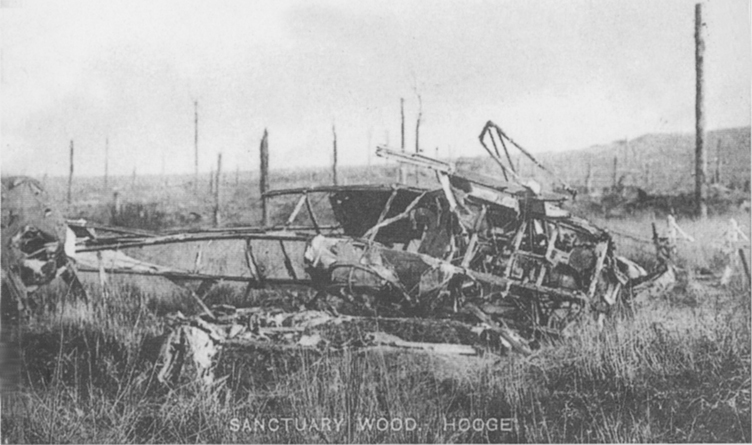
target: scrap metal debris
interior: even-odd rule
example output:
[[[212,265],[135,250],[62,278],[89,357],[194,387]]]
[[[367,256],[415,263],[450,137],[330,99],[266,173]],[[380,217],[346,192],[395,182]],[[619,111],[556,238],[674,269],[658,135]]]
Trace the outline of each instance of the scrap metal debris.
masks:
[[[306,302],[307,311],[261,315],[261,308],[231,309],[231,316],[207,309],[202,317],[172,317],[171,330],[163,350],[159,379],[173,382],[185,363],[192,363],[204,381],[213,381],[211,364],[227,342],[270,342],[291,347],[332,348],[375,345],[466,354],[484,342],[498,345],[496,350],[529,354],[546,338],[566,336],[585,315],[601,321],[614,312],[671,286],[675,280],[671,248],[654,232],[654,240],[661,266],[650,274],[634,262],[617,255],[612,235],[560,207],[567,195],[541,193],[539,184],[523,179],[512,163],[509,148],[515,148],[548,174],[553,173],[492,122],[488,122],[480,135],[480,142],[500,168],[503,179],[457,169],[455,165],[418,154],[411,154],[379,147],[377,155],[432,171],[439,181],[435,190],[396,185],[329,186],[270,191],[263,200],[296,198],[292,211],[274,226],[183,231],[159,234],[93,225],[81,220],[67,222],[76,233],[76,259],[81,271],[162,276],[175,282],[200,281],[204,290],[220,281],[245,282],[250,289],[281,285],[307,285],[316,290],[316,298]],[[397,318],[414,322],[459,323],[469,335],[463,342],[409,338],[373,328],[350,345],[340,344],[321,330],[331,324],[353,322],[350,318],[382,320]],[[193,269],[156,264],[129,256],[121,250],[211,241],[239,242],[241,257],[226,263],[243,264],[243,271],[216,270],[209,260],[202,264],[200,248]],[[7,259],[14,264],[26,264],[27,273],[17,268],[19,277],[53,273],[30,260],[58,261],[61,246],[41,236],[36,244],[24,244],[24,236],[44,232],[17,229],[9,239],[23,255]],[[560,179],[561,188],[574,196],[574,190]],[[6,245],[6,216],[3,212],[3,241]],[[321,209],[322,200],[329,203],[328,209]],[[3,271],[7,256],[3,248]]]
[[[670,225],[669,236],[661,239],[654,230],[653,238],[660,265],[652,274],[629,259],[616,255],[615,243],[608,232],[570,214],[559,205],[567,196],[540,193],[538,184],[523,181],[511,161],[507,147],[515,146],[538,166],[551,172],[489,121],[480,136],[481,143],[501,168],[505,181],[455,169],[454,165],[421,155],[379,148],[376,154],[434,171],[441,187],[430,191],[404,185],[319,187],[267,192],[265,199],[289,196],[299,196],[293,211],[281,229],[288,234],[305,206],[310,226],[298,227],[297,236],[308,236],[302,260],[309,283],[327,303],[320,305],[337,316],[322,323],[343,319],[341,315],[458,321],[472,328],[474,340],[466,344],[431,343],[407,340],[384,332],[370,332],[366,338],[375,343],[412,349],[468,354],[478,352],[473,342],[499,344],[497,352],[512,351],[528,356],[543,338],[565,335],[586,314],[601,322],[619,308],[648,299],[669,289],[677,280],[672,260],[677,224]],[[295,336],[286,331],[287,341],[302,347],[335,346],[315,331]],[[311,202],[313,195],[327,196],[337,225],[324,227]],[[253,255],[249,248],[249,272],[257,282],[262,282]],[[296,279],[289,256],[285,253],[283,258],[291,279]],[[265,235],[276,240],[280,235],[269,229]],[[573,188],[562,182],[562,188],[574,194]]]
[[[6,309],[13,307],[12,312],[23,315],[28,309],[27,296],[60,275],[78,291],[82,290],[73,270],[69,268],[66,255],[75,256],[75,238],[67,227],[61,214],[51,201],[39,182],[27,177],[11,177],[2,179],[2,245],[1,249],[2,265],[2,286]]]
[[[472,329],[461,324],[454,325],[427,320],[410,318],[396,319],[338,315],[316,310],[306,310],[298,312],[286,312],[255,307],[251,308],[237,308],[226,305],[216,305],[211,310],[218,316],[208,320],[206,316],[185,317],[179,312],[167,317],[169,332],[162,346],[157,363],[159,381],[169,385],[179,384],[181,377],[195,378],[208,385],[221,381],[213,375],[217,358],[222,349],[239,345],[265,347],[272,345],[276,348],[316,351],[326,350],[330,352],[349,350],[405,350],[447,355],[479,356],[486,353],[499,353],[503,347],[510,348],[508,343],[493,345],[487,342],[487,336],[481,335],[485,328],[481,327]],[[403,339],[415,336],[415,332],[434,341],[413,341]],[[456,342],[440,341],[442,337],[448,337]]]

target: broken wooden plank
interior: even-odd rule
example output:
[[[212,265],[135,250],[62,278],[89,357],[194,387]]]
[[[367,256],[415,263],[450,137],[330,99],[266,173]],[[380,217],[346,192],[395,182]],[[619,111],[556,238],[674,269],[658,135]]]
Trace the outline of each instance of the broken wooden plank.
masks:
[[[403,340],[395,335],[387,334],[383,332],[373,332],[366,335],[366,338],[369,343],[380,346],[390,346],[395,348],[421,350],[433,352],[441,354],[458,355],[478,355],[477,349],[469,345],[446,343],[416,342]]]
[[[170,244],[202,241],[221,240],[244,239],[292,241],[309,241],[314,235],[305,235],[281,231],[270,233],[237,233],[233,232],[225,233],[186,233],[171,235],[157,236],[146,238],[106,239],[108,240],[92,240],[88,242],[83,246],[78,246],[75,252],[90,252],[102,250],[111,250]]]
[[[375,229],[368,238],[370,241],[374,241],[375,238],[378,233],[378,226],[381,224],[391,208],[393,202],[398,193],[399,189],[395,188],[390,195],[383,209],[379,216],[375,226],[374,227]]]
[[[526,345],[521,342],[516,336],[512,335],[509,329],[500,325],[476,306],[471,303],[465,304],[465,309],[478,318],[482,322],[487,324],[505,340],[511,345],[514,350],[524,355],[528,356],[532,354],[532,350]]]
[[[185,271],[167,270],[158,271],[136,270],[113,268],[105,268],[106,272],[112,274],[138,275],[149,276],[162,277],[170,279],[187,280],[211,280],[235,282],[242,282],[258,284],[258,280],[252,277],[232,275],[208,274],[193,273]],[[290,279],[284,278],[265,278],[264,283],[270,285],[312,285],[311,280],[307,278]],[[99,269],[86,266],[78,267],[79,272],[93,272],[98,273]]]
[[[311,204],[309,195],[306,192],[305,196],[306,200],[305,202],[310,219],[317,234],[320,234],[321,232],[315,213]]]
[[[382,221],[381,223],[374,226],[366,232],[362,237],[370,240],[372,234],[376,232],[381,228],[400,220],[408,218],[410,216],[410,212],[413,210],[428,192],[424,191],[408,205],[404,211],[400,214]]]
[[[251,240],[246,239],[246,245],[245,252],[246,264],[249,270],[251,277],[255,278],[257,283],[259,287],[263,287],[264,285],[265,278],[259,267],[254,255]],[[249,282],[249,285],[253,284]]]
[[[296,218],[298,214],[307,200],[307,194],[304,193],[299,199],[293,211],[290,215],[285,225],[286,226],[288,226],[292,224]]]
[[[287,271],[291,278],[297,280],[297,275],[295,271],[291,260],[287,252],[283,241],[281,239],[279,242],[281,250],[283,254],[284,260],[284,264]]]
[[[749,265],[748,264],[742,248],[739,248],[738,251],[742,264],[745,275],[746,275],[748,286],[752,286],[752,278],[750,275]]]

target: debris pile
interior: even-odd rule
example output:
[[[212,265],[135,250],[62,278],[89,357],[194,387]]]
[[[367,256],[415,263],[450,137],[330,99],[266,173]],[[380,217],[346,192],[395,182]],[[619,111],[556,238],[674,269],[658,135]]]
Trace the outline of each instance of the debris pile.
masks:
[[[266,192],[264,200],[294,197],[297,201],[282,223],[269,226],[184,231],[156,234],[138,230],[99,226],[82,221],[67,222],[75,234],[75,254],[69,253],[82,271],[98,273],[103,283],[106,272],[166,277],[176,283],[201,282],[194,296],[204,309],[203,316],[185,317],[178,313],[169,319],[170,331],[161,354],[159,379],[173,383],[189,364],[205,382],[215,381],[213,367],[218,353],[231,345],[271,345],[275,347],[338,350],[350,348],[385,347],[468,355],[490,348],[492,352],[529,354],[546,338],[566,336],[584,315],[602,321],[616,310],[672,285],[675,279],[670,250],[654,231],[654,240],[662,267],[650,274],[635,263],[618,255],[610,233],[562,209],[566,195],[542,193],[538,185],[521,177],[510,159],[509,148],[515,148],[550,175],[549,170],[490,121],[478,138],[494,162],[499,165],[503,179],[459,170],[452,164],[418,154],[411,154],[380,147],[376,154],[434,172],[439,182],[434,190],[396,184],[311,187]],[[3,271],[14,271],[32,285],[37,273],[47,279],[59,270],[64,231],[47,240],[40,230],[21,229],[24,224],[7,216],[3,207]],[[271,286],[300,285],[313,287],[317,294],[300,312],[270,312],[261,308],[206,307],[201,298],[215,282],[245,282],[248,290]],[[122,250],[186,244],[199,245],[193,269],[156,264],[129,256]],[[234,242],[240,257],[230,258],[232,248],[225,251],[222,261],[201,261],[201,244],[209,241]],[[328,201],[330,218],[322,217],[321,201]],[[560,189],[574,195],[574,190],[560,180]],[[6,253],[6,245],[18,246],[12,256]],[[229,271],[227,264],[240,265],[241,270]],[[26,235],[41,241],[28,244]],[[419,328],[424,335],[410,335]]]

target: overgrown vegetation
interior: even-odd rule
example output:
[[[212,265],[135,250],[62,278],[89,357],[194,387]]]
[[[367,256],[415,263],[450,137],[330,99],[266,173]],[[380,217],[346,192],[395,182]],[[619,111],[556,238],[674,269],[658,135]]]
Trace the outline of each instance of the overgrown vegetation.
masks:
[[[111,278],[106,290],[87,280],[90,304],[74,300],[59,282],[38,292],[34,314],[21,331],[22,382],[17,393],[2,398],[2,442],[66,443],[73,442],[295,442],[751,442],[750,401],[750,292],[740,272],[729,287],[716,286],[707,273],[719,274],[725,263],[718,253],[726,216],[700,223],[680,218],[681,226],[698,240],[678,247],[679,283],[674,291],[613,321],[601,330],[587,318],[570,338],[545,345],[528,359],[516,356],[455,359],[425,354],[290,351],[272,356],[260,349],[246,365],[228,353],[221,356],[219,365],[228,378],[210,389],[189,382],[172,389],[157,383],[153,364],[160,349],[164,315],[178,310],[187,315],[199,313],[199,307],[185,292],[158,278]],[[195,194],[184,179],[162,187],[163,178],[113,178],[126,203],[120,224],[157,229],[205,223],[211,207],[207,180]],[[226,225],[253,224],[259,220],[257,178],[244,178],[224,195],[223,216]],[[96,183],[75,182],[74,195],[80,198],[66,213],[110,224],[111,212]],[[342,421],[341,427],[276,430],[243,429],[245,419],[310,419]],[[655,215],[647,213],[627,219],[594,221],[601,226],[647,239]],[[653,246],[615,235],[619,253],[651,268],[654,260]],[[249,298],[256,304],[294,305],[307,291],[296,289],[285,291],[253,291]],[[207,303],[250,304],[243,287],[217,286],[206,298]],[[392,182],[396,177],[394,165],[369,169],[370,178],[361,178],[362,170],[340,175],[342,182]],[[310,171],[310,177],[273,176],[272,188],[298,186],[302,182],[327,183],[329,176]],[[194,263],[194,250],[158,252],[161,260]],[[512,423],[488,423],[478,431],[462,419],[513,419]],[[402,419],[386,428],[360,428],[366,421]],[[426,175],[419,180],[434,187],[434,179]],[[64,185],[50,191],[62,196]]]
[[[96,284],[87,284],[92,304],[59,298],[67,292],[60,284],[41,291],[32,321],[23,328],[21,340],[24,381],[18,393],[3,400],[2,439],[15,442],[586,442],[750,442],[750,299],[741,276],[727,289],[685,282],[676,291],[599,330],[586,320],[571,338],[545,346],[532,357],[448,359],[440,356],[398,353],[306,352],[293,350],[269,359],[259,352],[253,366],[242,366],[228,353],[220,358],[220,366],[229,371],[227,379],[209,390],[190,383],[170,390],[156,382],[153,366],[163,328],[159,315],[176,310],[195,314],[199,308],[180,292],[135,285],[116,279],[104,293]],[[245,419],[325,419],[342,422],[340,428],[275,431],[242,428]],[[512,431],[476,430],[461,419],[500,419],[514,419]],[[385,430],[362,428],[364,420],[402,419]],[[211,299],[239,303],[239,296],[232,288],[220,288]],[[293,294],[273,293],[257,295],[258,300],[294,298]]]

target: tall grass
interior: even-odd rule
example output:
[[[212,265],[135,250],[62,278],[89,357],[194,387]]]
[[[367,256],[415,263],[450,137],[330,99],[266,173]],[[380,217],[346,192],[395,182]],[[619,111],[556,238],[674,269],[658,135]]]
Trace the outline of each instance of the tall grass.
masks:
[[[31,320],[20,328],[23,382],[17,394],[3,396],[1,430],[3,442],[295,442],[675,442],[750,442],[750,430],[750,296],[741,274],[726,288],[696,281],[693,274],[701,267],[713,269],[713,249],[706,246],[719,230],[719,224],[679,221],[686,231],[698,238],[698,245],[679,247],[685,273],[675,291],[599,328],[586,316],[570,338],[546,344],[531,357],[479,357],[461,358],[383,351],[305,351],[293,349],[281,353],[251,348],[226,348],[219,357],[218,374],[228,377],[209,389],[188,380],[170,389],[156,382],[154,363],[162,340],[164,314],[178,310],[188,315],[200,310],[185,294],[148,280],[112,279],[107,290],[88,282],[89,304],[71,299],[63,285],[48,286],[35,297],[37,305]],[[342,421],[342,428],[264,431],[236,428],[244,419],[329,419]],[[514,419],[511,430],[461,428],[460,419]],[[242,289],[219,286],[208,298],[213,302],[242,303]],[[403,428],[359,428],[363,419],[401,419]],[[256,294],[257,303],[280,301],[295,295],[277,292]],[[641,247],[620,242],[620,252],[633,258]],[[416,429],[405,429],[406,419],[414,419]]]
[[[14,442],[503,442],[648,442],[748,442],[750,438],[750,305],[746,288],[732,288],[690,306],[668,298],[637,309],[634,316],[614,321],[602,329],[585,320],[572,338],[545,346],[531,357],[479,358],[456,359],[430,355],[371,351],[367,353],[288,351],[284,357],[256,364],[268,369],[246,368],[228,352],[219,359],[229,378],[210,389],[189,382],[170,390],[155,382],[153,363],[159,343],[160,321],[155,313],[163,303],[174,309],[178,302],[122,284],[111,290],[107,300],[88,305],[74,301],[53,310],[41,308],[24,331],[22,344],[26,380],[20,392],[3,400],[2,439]],[[269,431],[234,429],[233,422],[274,418],[337,419],[343,422],[341,430]],[[513,431],[462,430],[456,422],[462,419],[513,418]],[[416,430],[359,429],[362,419],[415,419]],[[187,313],[195,309],[186,304],[179,308]],[[242,379],[252,373],[256,379]]]

